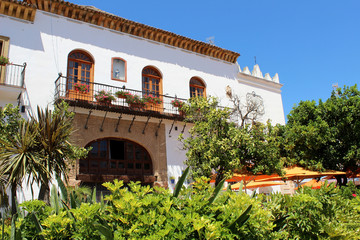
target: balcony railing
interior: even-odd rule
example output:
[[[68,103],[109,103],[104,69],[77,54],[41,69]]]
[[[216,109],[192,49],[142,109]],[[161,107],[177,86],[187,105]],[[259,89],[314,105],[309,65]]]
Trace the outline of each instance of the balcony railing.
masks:
[[[26,63],[22,65],[10,63],[4,66],[0,66],[0,84],[3,85],[19,87],[24,87]]]
[[[174,107],[172,103],[175,99],[183,102],[187,102],[187,100],[169,96],[156,94],[148,91],[146,92],[137,90],[97,83],[83,81],[63,76],[60,75],[55,83],[56,88],[55,93],[55,101],[62,99],[68,101],[72,105],[80,106],[88,108],[94,108],[102,110],[137,114],[146,116],[152,113],[155,116],[182,117],[183,113],[179,111],[178,107]],[[142,98],[149,96],[149,95],[154,96],[160,99],[162,103],[156,104],[146,103],[142,106],[131,104],[129,104],[125,98],[119,98],[114,94],[119,91],[123,91],[132,95],[136,95]],[[99,101],[95,98],[101,91],[105,91],[115,97],[115,99],[109,103]],[[82,92],[78,87],[81,83],[85,88]]]

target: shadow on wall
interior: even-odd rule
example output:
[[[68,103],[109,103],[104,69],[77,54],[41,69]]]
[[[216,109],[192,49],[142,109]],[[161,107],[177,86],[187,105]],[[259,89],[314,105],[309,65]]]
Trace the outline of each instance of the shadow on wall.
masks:
[[[11,49],[11,45],[15,45],[20,46],[24,48],[39,51],[44,51],[43,43],[41,37],[40,31],[35,24],[29,24],[31,23],[26,24],[22,22],[12,20],[6,17],[0,17],[0,28],[1,30],[0,35],[6,36],[10,36],[10,51]]]

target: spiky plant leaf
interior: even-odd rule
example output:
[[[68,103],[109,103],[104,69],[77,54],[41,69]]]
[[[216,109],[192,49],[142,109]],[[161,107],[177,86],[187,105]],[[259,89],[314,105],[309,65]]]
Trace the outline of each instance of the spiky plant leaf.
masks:
[[[38,236],[40,239],[44,239],[45,238],[41,235],[40,234],[42,231],[42,227],[35,213],[33,212],[30,214],[30,218],[35,226],[36,230],[38,234]]]
[[[4,240],[4,239],[5,235],[4,237],[5,225],[5,219],[1,214],[2,224],[2,240]]]
[[[70,194],[70,207],[73,209],[77,208],[77,205],[76,196],[73,190]]]
[[[55,211],[56,214],[59,214],[60,210],[60,204],[58,196],[58,192],[55,185],[53,185],[51,190],[50,203],[52,207]]]
[[[96,203],[97,202],[96,193],[96,188],[94,187],[92,191],[92,195],[91,200],[92,203]]]
[[[227,179],[223,179],[223,181],[222,179],[216,187],[212,195],[209,199],[209,200],[208,204],[211,205],[214,201],[222,189],[225,181]]]
[[[76,221],[77,221],[74,215],[70,210],[67,204],[62,200],[61,201],[62,203],[66,212],[67,212],[68,217],[73,220],[72,225],[75,232],[76,232]]]
[[[61,199],[65,201],[66,202],[68,202],[68,192],[66,187],[64,183],[59,175],[56,175],[56,179],[61,192]]]
[[[256,196],[256,191],[253,191],[252,196],[251,194],[251,198],[255,198]]]
[[[113,230],[108,226],[107,225],[99,224],[94,224],[95,229],[97,229],[105,238],[105,239],[109,240],[113,240],[114,238]]]
[[[234,221],[230,224],[228,228],[233,232],[235,232],[235,228],[236,224],[240,227],[244,224],[245,224],[247,220],[248,220],[250,216],[249,217],[249,213],[252,207],[252,205],[249,205],[249,207]]]
[[[173,195],[174,197],[178,197],[181,189],[189,173],[190,169],[191,168],[187,167],[177,183],[175,187]]]
[[[22,239],[21,234],[21,230],[16,228],[16,224],[17,214],[15,214],[12,216],[11,227],[10,240],[20,240]]]

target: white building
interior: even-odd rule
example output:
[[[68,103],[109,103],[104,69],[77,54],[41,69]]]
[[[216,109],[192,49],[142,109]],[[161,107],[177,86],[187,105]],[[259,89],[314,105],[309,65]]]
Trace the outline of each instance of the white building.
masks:
[[[78,130],[73,140],[80,146],[93,146],[89,158],[73,164],[70,176],[73,184],[81,183],[92,185],[117,178],[125,181],[138,180],[145,184],[154,184],[173,187],[170,178],[178,179],[184,167],[185,154],[177,138],[179,134],[188,130],[178,109],[170,104],[176,98],[185,100],[195,95],[214,96],[220,98],[222,106],[231,106],[226,94],[226,89],[243,98],[254,96],[263,101],[264,113],[261,120],[271,119],[273,123],[285,124],[281,94],[281,86],[277,74],[271,78],[268,74],[263,75],[256,64],[252,72],[246,66],[242,71],[236,61],[240,54],[156,28],[121,18],[92,7],[81,6],[58,0],[28,0],[22,1],[0,0],[0,54],[8,57],[13,64],[1,66],[0,93],[0,107],[7,103],[19,104],[24,114],[39,105],[43,107],[50,106],[61,100],[67,101],[75,113],[75,126]],[[123,99],[118,98],[109,105],[97,102],[95,97],[102,89],[113,93],[122,90],[141,96],[153,95],[160,98],[163,103],[150,105],[149,102],[144,108],[132,107]],[[75,86],[83,82],[85,89],[83,93]]]

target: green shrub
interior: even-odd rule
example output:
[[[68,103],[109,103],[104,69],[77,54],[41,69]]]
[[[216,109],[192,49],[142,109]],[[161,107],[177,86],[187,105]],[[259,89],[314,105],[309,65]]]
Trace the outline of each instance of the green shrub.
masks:
[[[165,239],[360,239],[360,197],[350,197],[348,193],[355,189],[336,188],[332,185],[328,187],[324,186],[318,190],[307,188],[301,189],[293,196],[274,194],[268,196],[262,195],[251,197],[241,192],[221,191],[222,183],[216,188],[211,187],[206,178],[199,178],[188,188],[177,186],[178,192],[172,193],[165,189],[157,187],[142,186],[138,183],[130,183],[126,188],[121,180],[104,184],[112,194],[105,196],[105,200],[99,203],[91,202],[71,203],[71,196],[62,201],[52,196],[52,208],[41,201],[35,200],[20,204],[20,216],[11,223],[7,218],[4,229],[4,239],[11,239],[11,234],[16,234],[24,239]],[[53,189],[52,194],[59,195],[57,191]],[[92,195],[97,196],[94,190]]]
[[[67,217],[66,212],[62,212],[58,215],[51,215],[47,218],[42,221],[43,230],[42,230],[41,234],[45,239],[54,240],[67,239],[71,239],[72,234],[74,230],[72,226],[73,221],[69,218]]]
[[[274,219],[278,219],[286,217],[283,230],[279,231],[286,231],[290,239],[360,239],[360,219],[359,202],[358,197],[351,199],[344,197],[344,191],[349,191],[344,188],[341,189],[336,187],[333,184],[329,186],[324,185],[319,189],[312,189],[308,187],[302,188],[293,197],[276,194],[263,198],[264,207],[271,211]]]

